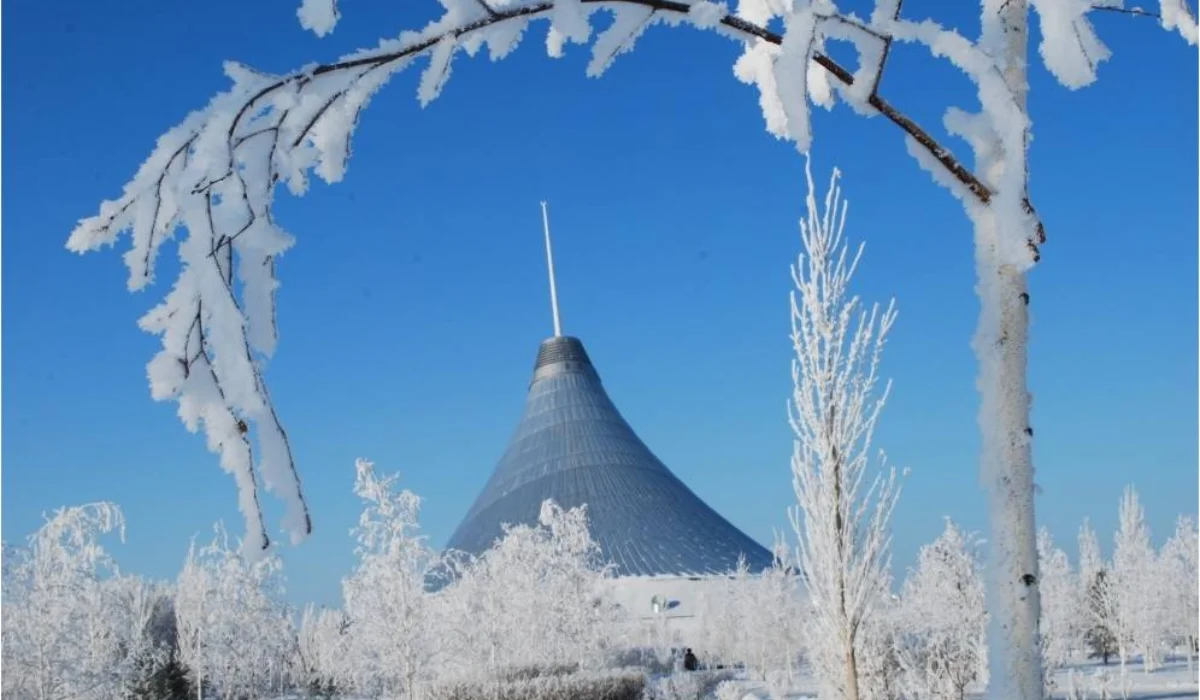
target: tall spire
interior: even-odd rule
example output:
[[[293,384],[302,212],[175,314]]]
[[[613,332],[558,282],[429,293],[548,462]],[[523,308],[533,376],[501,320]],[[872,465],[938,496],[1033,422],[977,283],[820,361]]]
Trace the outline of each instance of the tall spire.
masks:
[[[541,202],[544,233],[549,279],[551,302],[555,337],[562,337],[561,322],[559,313],[553,257],[546,201]]]

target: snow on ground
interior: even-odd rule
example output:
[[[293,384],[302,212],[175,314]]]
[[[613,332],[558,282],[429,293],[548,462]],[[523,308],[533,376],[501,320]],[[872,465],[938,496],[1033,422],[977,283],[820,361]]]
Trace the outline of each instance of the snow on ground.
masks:
[[[1140,663],[1127,664],[1126,681],[1128,685],[1128,697],[1132,700],[1169,700],[1177,698],[1200,698],[1200,690],[1195,669],[1190,670],[1185,660],[1172,660],[1151,673],[1145,672]],[[1122,696],[1119,664],[1115,660],[1105,667],[1100,661],[1076,664],[1055,674],[1056,689],[1055,697],[1072,698],[1118,698]]]
[[[1119,664],[1115,659],[1106,666],[1098,661],[1082,662],[1060,670],[1054,674],[1055,688],[1051,696],[1056,700],[1184,700],[1190,698],[1200,698],[1200,687],[1195,669],[1190,670],[1185,660],[1173,660],[1162,665],[1156,670],[1146,674],[1140,663],[1126,664],[1127,695],[1122,693]],[[787,700],[805,700],[817,697],[816,683],[810,678],[801,676],[788,684],[783,696]],[[738,680],[737,684],[744,693],[738,696],[742,700],[772,700],[767,683],[755,680]],[[970,700],[984,697],[981,689],[966,694]]]

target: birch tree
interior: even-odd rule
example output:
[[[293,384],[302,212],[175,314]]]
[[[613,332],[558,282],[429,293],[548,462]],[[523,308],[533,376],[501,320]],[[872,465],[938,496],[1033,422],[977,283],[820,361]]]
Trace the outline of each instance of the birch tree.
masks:
[[[348,668],[352,666],[353,660],[347,657],[350,652],[349,635],[349,621],[342,611],[323,608],[319,610],[310,605],[305,607],[299,626],[296,667],[298,680],[310,694],[331,697],[335,694],[339,681],[349,676]]]
[[[1066,553],[1056,547],[1048,529],[1042,527],[1038,534],[1038,547],[1039,569],[1041,573],[1041,593],[1040,636],[1042,660],[1049,688],[1049,679],[1056,670],[1064,666],[1078,646],[1082,636],[1080,629],[1081,618],[1078,577],[1072,570]]]
[[[795,436],[792,460],[793,486],[797,503],[789,514],[798,543],[798,563],[814,607],[811,624],[815,637],[828,641],[809,649],[809,660],[828,698],[859,699],[859,632],[885,589],[889,559],[889,519],[898,495],[894,470],[887,469],[881,456],[878,472],[873,474],[871,447],[877,420],[886,402],[890,382],[878,388],[878,371],[884,343],[897,315],[894,306],[865,308],[848,287],[864,250],[861,244],[852,253],[843,237],[847,206],[842,199],[835,168],[822,207],[818,207],[811,173],[806,166],[808,212],[800,224],[803,252],[792,269],[795,288],[791,296],[794,388],[788,416]]]
[[[916,569],[906,579],[901,597],[901,625],[903,632],[899,646],[899,654],[906,696],[916,698],[939,698],[947,700],[963,700],[968,687],[985,679],[987,672],[987,651],[985,643],[986,612],[984,606],[984,594],[977,539],[961,531],[947,518],[944,531],[934,542],[921,548]]]
[[[1157,558],[1136,490],[1131,486],[1126,486],[1120,502],[1118,527],[1114,540],[1111,584],[1115,603],[1117,643],[1123,669],[1126,662],[1135,651],[1141,652],[1144,667],[1149,671],[1157,666],[1159,647],[1162,641],[1161,618],[1159,610]]]
[[[1164,546],[1161,555],[1161,571],[1169,614],[1168,629],[1175,642],[1184,644],[1190,673],[1193,667],[1196,644],[1200,637],[1200,598],[1198,560],[1200,553],[1200,544],[1195,523],[1190,517],[1180,516],[1177,521],[1175,532]]]
[[[165,661],[164,650],[155,643],[150,625],[156,600],[154,586],[137,577],[123,575],[100,539],[112,533],[124,538],[125,519],[119,507],[106,501],[58,509],[31,537],[26,548],[5,547],[4,566],[2,648],[4,672],[2,676],[3,697],[24,700],[106,700],[124,697],[140,674],[151,673]]]
[[[290,662],[295,656],[296,636],[287,609],[282,603],[281,564],[276,556],[247,560],[231,544],[222,524],[217,523],[212,543],[197,549],[193,543],[177,580],[175,610],[181,662],[187,667],[198,700],[203,700],[206,689],[211,688],[222,698],[261,694],[280,688],[290,669]]]
[[[474,56],[486,47],[493,60],[511,54],[533,21],[549,21],[545,47],[554,58],[593,38],[592,15],[610,12],[614,21],[595,36],[587,74],[598,77],[654,24],[687,24],[738,41],[743,49],[733,68],[737,79],[756,86],[768,131],[807,154],[812,143],[809,102],[831,107],[839,97],[860,114],[883,117],[902,131],[909,153],[961,201],[974,233],[980,314],[974,345],[979,364],[981,473],[990,511],[989,582],[994,697],[1032,700],[1042,692],[1037,639],[1038,589],[1029,395],[1026,375],[1029,295],[1025,276],[1038,260],[1047,234],[1031,200],[1026,156],[1032,133],[1026,103],[1030,7],[1037,9],[1042,38],[1037,51],[1058,81],[1072,90],[1092,83],[1110,53],[1091,26],[1090,12],[1124,10],[1114,0],[981,0],[980,34],[973,40],[930,19],[915,21],[901,16],[901,0],[877,0],[868,19],[840,10],[833,0],[739,0],[735,10],[710,0],[440,0],[446,14],[422,28],[329,63],[311,65],[287,75],[268,75],[237,64],[226,65],[233,86],[164,135],[118,199],[102,203],[99,214],[81,221],[69,238],[68,248],[82,253],[112,244],[123,231],[132,231],[133,247],[125,257],[133,290],[153,282],[157,254],[178,228],[185,227],[179,278],[162,303],[142,318],[142,328],[162,337],[162,349],[147,365],[153,398],[178,401],[180,417],[190,431],[205,429],[209,446],[237,482],[249,546],[269,546],[258,498],[258,477],[287,504],[283,528],[297,542],[311,532],[311,522],[285,431],[267,389],[262,367],[276,348],[274,259],[294,242],[271,217],[275,187],[285,183],[295,195],[306,192],[310,172],[332,183],[345,175],[351,135],[372,95],[398,73],[428,55],[416,92],[423,107],[442,93],[456,55]],[[946,109],[943,130],[971,146],[975,170],[881,93],[882,76],[895,42],[915,44],[960,69],[975,89],[978,110]],[[1157,13],[1134,9],[1196,44],[1198,26],[1185,0],[1159,0]],[[322,36],[333,29],[339,16],[334,0],[303,0],[301,24]],[[829,41],[849,42],[857,55],[855,71],[833,60],[825,48]],[[251,454],[251,430],[258,436],[259,455]]]
[[[355,531],[359,561],[354,571],[343,580],[349,665],[345,677],[350,688],[372,696],[416,697],[419,682],[428,679],[432,671],[431,664],[439,652],[439,634],[425,580],[439,563],[438,554],[428,546],[419,526],[420,498],[407,489],[395,494],[393,486],[397,476],[377,477],[372,463],[361,459],[356,462],[355,493],[365,504]]]

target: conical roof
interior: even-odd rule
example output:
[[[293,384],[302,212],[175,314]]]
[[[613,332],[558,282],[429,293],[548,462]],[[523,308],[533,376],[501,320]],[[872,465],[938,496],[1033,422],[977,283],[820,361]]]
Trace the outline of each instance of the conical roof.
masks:
[[[736,569],[739,557],[744,555],[752,571],[770,567],[773,555],[710,508],[667,468],[638,437],[609,398],[581,341],[573,337],[553,337],[541,343],[522,419],[488,483],[448,542],[447,548],[478,555],[487,550],[502,533],[502,524],[536,524],[542,502],[549,498],[566,509],[586,503],[593,537],[620,576],[725,574]]]

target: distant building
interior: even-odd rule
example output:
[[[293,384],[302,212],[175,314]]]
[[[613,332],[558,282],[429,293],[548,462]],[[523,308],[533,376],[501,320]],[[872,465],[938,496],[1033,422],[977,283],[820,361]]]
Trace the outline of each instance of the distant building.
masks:
[[[591,534],[619,577],[706,577],[732,573],[743,555],[752,572],[771,567],[773,555],[705,504],[651,452],[621,415],[602,386],[600,378],[579,338],[557,335],[541,343],[522,418],[495,471],[446,546],[477,556],[488,549],[502,534],[502,524],[536,524],[543,500],[552,499],[564,509],[586,504]]]
[[[590,532],[605,560],[614,566],[613,591],[616,601],[643,622],[649,635],[662,646],[691,636],[718,579],[734,573],[743,557],[752,574],[773,566],[773,554],[731,524],[700,499],[653,454],[624,419],[601,384],[601,380],[580,339],[562,335],[548,222],[543,202],[543,220],[555,335],[541,343],[520,422],[493,474],[447,544],[447,548],[477,556],[488,550],[503,534],[503,525],[536,525],[543,501],[551,499],[563,509],[586,505]],[[431,577],[431,588],[439,587],[452,577],[448,570]]]

